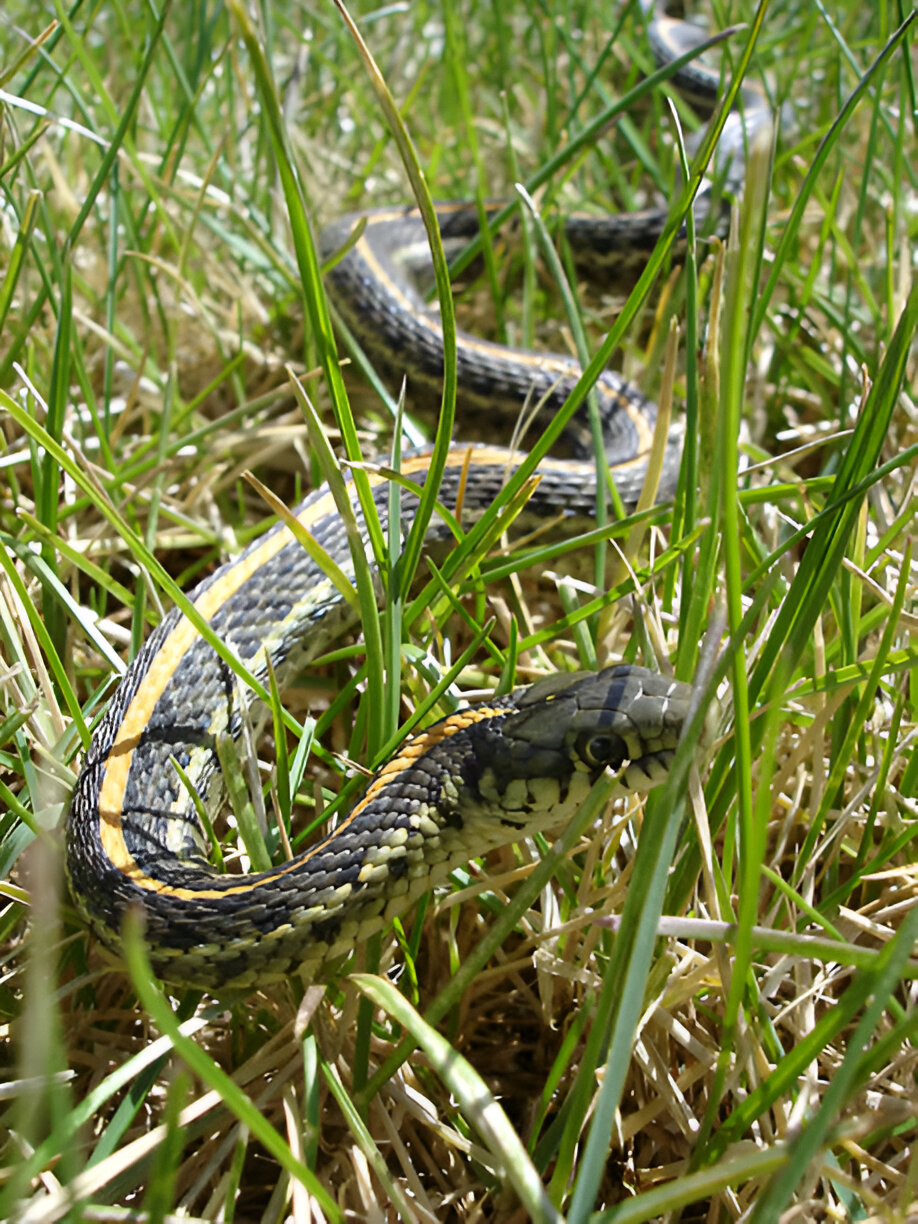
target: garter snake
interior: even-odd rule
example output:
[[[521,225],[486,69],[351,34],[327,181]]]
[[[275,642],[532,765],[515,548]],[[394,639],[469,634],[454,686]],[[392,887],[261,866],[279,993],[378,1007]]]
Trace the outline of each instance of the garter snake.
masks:
[[[68,821],[66,863],[72,893],[92,928],[106,944],[117,947],[124,915],[132,906],[142,911],[152,966],[163,978],[213,990],[262,984],[300,969],[310,974],[389,922],[455,866],[500,844],[564,824],[603,769],[614,767],[627,787],[649,787],[662,779],[678,742],[691,697],[691,688],[636,666],[620,665],[592,674],[560,674],[446,717],[410,739],[375,776],[357,805],[318,845],[281,866],[246,875],[218,875],[206,859],[205,837],[186,784],[213,802],[220,790],[216,743],[222,735],[238,736],[251,695],[178,608],[170,611],[134,659],[95,730],[76,785]],[[355,621],[352,604],[282,522],[196,587],[189,598],[216,634],[261,683],[299,668]],[[363,216],[363,231],[329,275],[327,287],[341,314],[375,357],[393,358],[425,387],[441,375],[443,338],[404,274],[413,257],[403,209]],[[471,399],[520,401],[528,395],[563,398],[577,370],[565,359],[506,349],[463,335],[459,346],[460,380]],[[618,375],[609,374],[598,384],[610,466],[626,503],[637,497],[654,409]],[[494,446],[452,447],[439,490],[440,503],[469,521],[492,501],[518,456]],[[538,514],[595,512],[596,465],[584,461],[545,459],[529,509]],[[308,496],[294,514],[351,582],[355,573],[345,526],[327,485]],[[682,25],[662,19],[649,27],[659,55],[681,52]],[[385,528],[390,485],[381,474],[367,473],[375,508]],[[420,487],[426,481],[431,455],[418,451],[403,461],[402,473]],[[445,235],[465,237],[469,210],[453,206],[440,215]],[[349,217],[328,230],[320,243],[327,254],[338,247],[356,223]],[[360,505],[349,483],[362,548],[373,554]],[[405,491],[400,506],[405,524],[415,515],[417,496]],[[642,234],[649,223],[638,216],[629,232],[626,217],[614,223],[623,233]]]

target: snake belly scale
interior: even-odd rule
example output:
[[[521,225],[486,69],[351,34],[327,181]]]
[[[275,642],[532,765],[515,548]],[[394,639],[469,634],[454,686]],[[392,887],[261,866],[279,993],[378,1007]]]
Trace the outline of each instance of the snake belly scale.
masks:
[[[155,630],[128,669],[95,732],[78,778],[67,825],[66,866],[73,896],[95,933],[117,948],[127,910],[140,909],[152,966],[165,979],[215,991],[270,982],[298,970],[310,975],[403,912],[450,870],[495,846],[565,824],[605,768],[618,769],[624,786],[645,788],[663,780],[692,701],[690,687],[636,666],[618,665],[593,674],[563,673],[446,717],[415,736],[374,776],[361,800],[321,842],[287,863],[249,875],[218,874],[207,860],[204,834],[177,762],[198,794],[217,803],[221,792],[216,746],[221,735],[238,735],[252,696],[186,617],[174,609]],[[263,684],[272,668],[282,682],[357,621],[351,605],[284,524],[279,524],[199,585],[189,597],[214,632]],[[368,214],[362,234],[328,277],[329,292],[346,321],[374,320],[367,334],[424,386],[438,377],[437,332],[398,267],[409,245],[405,211]],[[577,372],[546,358],[460,337],[460,373],[470,394],[488,403],[549,391]],[[609,468],[626,504],[633,504],[641,487],[654,408],[615,374],[602,382],[601,416]],[[449,454],[438,500],[467,524],[488,506],[521,456],[497,447],[454,445]],[[543,460],[529,512],[591,516],[596,512],[596,463],[569,458]],[[294,513],[350,581],[355,574],[345,526],[325,485],[308,497]],[[418,451],[403,460],[402,474],[422,487],[429,471],[430,452]],[[390,485],[380,473],[367,475],[380,522],[386,527]],[[322,248],[336,249],[356,223],[348,217],[325,233]],[[363,547],[373,562],[368,533],[352,484],[347,485]],[[443,229],[466,225],[467,208],[444,208]],[[400,509],[406,526],[417,510],[416,494],[403,492]],[[428,534],[431,541],[449,534],[436,516]],[[615,218],[612,227],[627,235],[627,218]]]

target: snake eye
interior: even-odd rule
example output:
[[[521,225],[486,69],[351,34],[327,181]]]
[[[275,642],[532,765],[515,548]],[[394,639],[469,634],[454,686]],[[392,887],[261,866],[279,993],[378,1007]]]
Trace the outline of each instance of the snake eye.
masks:
[[[578,744],[579,755],[590,767],[610,766],[616,769],[629,757],[627,746],[619,736],[611,733],[599,733],[582,735]]]

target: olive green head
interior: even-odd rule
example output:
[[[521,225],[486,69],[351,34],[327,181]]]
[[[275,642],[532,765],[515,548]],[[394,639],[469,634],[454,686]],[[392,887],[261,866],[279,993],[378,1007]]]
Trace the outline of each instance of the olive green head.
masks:
[[[538,821],[538,813],[556,811],[562,820],[606,768],[617,772],[625,789],[645,790],[664,781],[687,719],[692,697],[692,687],[634,666],[621,665],[593,673],[555,674],[511,695],[506,717],[484,721],[476,738],[473,775],[477,784],[479,802],[494,809],[502,820],[524,826]]]

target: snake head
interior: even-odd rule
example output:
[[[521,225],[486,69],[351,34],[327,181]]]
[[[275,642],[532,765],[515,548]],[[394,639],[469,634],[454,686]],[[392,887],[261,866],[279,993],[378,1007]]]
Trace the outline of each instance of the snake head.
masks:
[[[565,812],[579,804],[592,784],[607,767],[620,773],[620,783],[627,789],[645,790],[664,781],[686,722],[692,697],[692,687],[636,666],[620,665],[594,673],[556,674],[514,693],[508,698],[508,713],[477,746],[478,784],[482,801],[500,810],[501,820],[529,826],[541,811],[557,810],[563,822]]]

